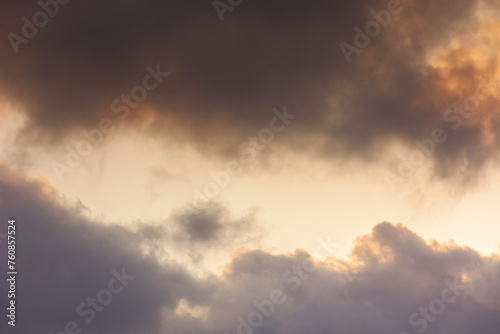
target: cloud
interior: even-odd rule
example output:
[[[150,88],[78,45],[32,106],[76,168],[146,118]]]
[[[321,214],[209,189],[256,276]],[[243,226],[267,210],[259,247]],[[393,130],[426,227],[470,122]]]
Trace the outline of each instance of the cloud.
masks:
[[[204,260],[216,258],[224,255],[238,247],[244,247],[251,248],[258,247],[265,233],[263,227],[257,223],[257,210],[251,210],[235,217],[221,203],[209,202],[199,207],[188,207],[177,210],[166,220],[155,222],[136,222],[137,232],[152,242],[171,246],[173,251],[181,250],[181,253],[176,252],[176,257],[191,262],[197,267],[201,266]],[[151,251],[157,251],[157,247],[153,247]]]
[[[222,291],[218,291],[208,316],[208,323],[214,326],[214,333],[238,333],[238,316],[249,324],[259,318],[251,313],[259,310],[254,302],[262,306],[265,300],[269,300],[273,290],[278,289],[285,293],[287,301],[282,304],[274,304],[274,309],[267,304],[267,310],[273,309],[272,315],[259,326],[251,326],[255,333],[301,333],[308,331],[330,333],[335,332],[362,333],[436,333],[451,332],[464,334],[480,330],[491,334],[498,328],[499,322],[495,314],[500,308],[500,299],[496,287],[500,282],[500,259],[498,255],[486,257],[467,247],[461,247],[453,243],[441,244],[435,241],[427,242],[400,224],[395,225],[386,222],[375,225],[371,234],[361,237],[356,242],[348,261],[331,258],[324,262],[316,262],[316,270],[305,270],[304,260],[315,261],[306,252],[298,250],[294,254],[273,255],[260,251],[247,252],[237,255],[226,269]],[[293,266],[303,269],[294,273]]]
[[[23,175],[1,165],[0,191],[2,195],[0,209],[2,222],[15,216],[17,223],[18,294],[16,299],[18,303],[18,319],[16,329],[20,332],[60,333],[68,321],[75,321],[85,333],[159,333],[160,313],[165,309],[175,309],[182,297],[194,305],[203,305],[214,290],[214,283],[209,280],[197,281],[179,264],[173,261],[164,263],[151,256],[143,255],[140,249],[144,239],[122,227],[103,225],[85,218],[86,214],[80,206],[69,205],[56,195],[51,185],[38,180],[26,182]],[[95,320],[87,324],[87,316],[82,317],[76,313],[77,306],[107,287],[112,276],[112,270],[123,272],[136,277],[121,293],[114,296],[114,300],[100,312],[95,312]],[[6,295],[5,280],[2,284],[2,294]],[[2,252],[1,259],[6,263],[6,252]]]
[[[272,108],[287,105],[292,113],[298,113],[301,121],[285,132],[281,140],[289,149],[339,160],[358,158],[366,160],[376,159],[387,150],[387,145],[395,141],[413,146],[413,140],[427,138],[435,127],[450,127],[442,118],[443,112],[472,93],[479,84],[479,77],[496,73],[496,58],[478,59],[474,51],[493,44],[485,42],[478,46],[464,44],[471,32],[487,36],[492,26],[477,15],[488,2],[439,0],[420,2],[401,1],[402,11],[348,64],[339,47],[340,42],[354,43],[354,27],[364,27],[373,17],[369,12],[387,9],[387,1],[364,1],[334,2],[321,0],[307,1],[245,1],[221,23],[211,3],[204,1],[174,1],[134,0],[126,3],[114,1],[71,2],[61,7],[59,12],[17,55],[11,50],[8,40],[4,40],[0,60],[0,85],[3,97],[29,115],[29,121],[18,142],[52,143],[67,140],[82,128],[96,128],[102,118],[107,117],[121,123],[111,108],[111,103],[140,83],[146,72],[145,67],[158,65],[172,74],[137,107],[123,123],[181,142],[188,142],[206,152],[227,153],[228,142],[244,133],[253,134],[268,122]],[[445,144],[439,146],[434,156],[436,176],[447,178],[479,171],[499,149],[496,137],[498,99],[495,95],[483,103],[475,118],[455,132]],[[1,5],[3,27],[7,31],[19,32],[22,24],[19,18],[34,14],[40,8],[5,0]]]
[[[500,259],[498,255],[485,256],[468,247],[459,246],[452,242],[427,241],[400,224],[380,223],[369,234],[358,238],[347,261],[332,257],[320,262],[302,250],[284,254],[271,254],[259,249],[236,251],[221,275],[198,279],[193,278],[183,265],[171,260],[161,261],[140,251],[142,244],[149,242],[151,236],[88,220],[81,205],[70,205],[57,195],[50,184],[12,170],[2,164],[0,168],[1,217],[3,221],[16,216],[18,229],[18,332],[59,332],[68,321],[77,321],[87,333],[238,333],[239,318],[247,322],[258,322],[257,312],[266,312],[261,325],[251,328],[257,333],[349,332],[354,334],[416,332],[437,333],[450,332],[461,334],[473,332],[494,333],[499,327],[498,313],[500,309]],[[123,268],[135,279],[88,325],[74,312],[77,305],[106,288],[114,269],[119,271]],[[213,208],[203,218],[220,220],[221,211]],[[218,232],[209,232],[203,235],[211,241]],[[280,300],[271,308],[266,300]],[[3,251],[1,261],[6,260]],[[5,281],[1,286],[5,293]]]
[[[220,204],[211,202],[199,208],[191,208],[177,214],[174,217],[178,238],[185,238],[186,242],[193,243],[199,243],[213,246],[214,244],[227,243],[238,238],[244,233],[249,238],[257,228],[254,220],[255,211],[239,219],[233,220],[230,216],[228,210]]]

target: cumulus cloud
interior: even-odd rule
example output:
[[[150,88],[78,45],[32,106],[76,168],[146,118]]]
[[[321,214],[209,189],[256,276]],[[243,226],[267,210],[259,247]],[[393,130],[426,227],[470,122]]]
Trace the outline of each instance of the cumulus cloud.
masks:
[[[285,254],[271,254],[261,250],[240,250],[235,252],[221,275],[198,279],[193,278],[182,265],[173,261],[161,261],[140,251],[141,244],[149,242],[152,236],[92,221],[86,218],[81,206],[70,205],[58,197],[50,185],[40,180],[26,180],[27,176],[1,165],[0,190],[0,219],[5,220],[15,215],[18,223],[18,256],[19,318],[16,330],[23,333],[60,331],[69,320],[77,321],[87,333],[238,333],[238,328],[245,333],[301,333],[305,331],[363,333],[452,333],[465,334],[473,332],[496,333],[500,325],[498,314],[500,310],[500,259],[498,255],[485,256],[468,247],[459,246],[452,242],[427,241],[402,225],[384,222],[376,225],[370,233],[357,239],[347,261],[332,257],[320,262],[303,250]],[[119,271],[123,268],[136,278],[101,312],[96,312],[96,320],[88,324],[74,312],[77,305],[106,288],[114,269]],[[218,210],[207,212],[201,219],[220,219]],[[204,233],[204,238],[213,239],[216,232]],[[1,286],[5,293],[5,281]],[[1,261],[5,260],[3,251]]]
[[[301,333],[309,331],[321,332],[372,333],[467,333],[478,331],[493,333],[500,324],[495,314],[500,308],[500,296],[496,288],[500,282],[500,260],[499,256],[486,257],[467,247],[461,247],[451,242],[443,244],[433,241],[427,242],[400,224],[395,225],[386,222],[375,225],[371,234],[358,238],[348,261],[331,258],[324,262],[317,262],[314,270],[306,261],[315,261],[306,252],[298,250],[294,254],[273,255],[260,251],[247,252],[237,255],[226,269],[223,288],[218,293],[208,314],[208,323],[214,326],[214,333],[238,333],[239,317],[249,324],[258,324],[258,305],[265,304],[264,300],[271,300],[272,293],[278,289],[284,293],[286,301],[271,308],[267,303],[266,310],[273,310],[272,315],[259,326],[250,326],[255,333]],[[246,331],[244,324],[240,331]]]

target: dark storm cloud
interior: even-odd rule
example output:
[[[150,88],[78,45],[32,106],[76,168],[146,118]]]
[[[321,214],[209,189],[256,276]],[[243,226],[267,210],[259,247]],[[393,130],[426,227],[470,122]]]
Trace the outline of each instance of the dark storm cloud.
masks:
[[[249,2],[240,6],[231,19],[221,24],[211,3],[206,1],[135,1],[125,2],[72,2],[62,7],[58,15],[16,55],[6,40],[1,62],[13,66],[2,66],[2,79],[8,99],[24,104],[35,127],[53,136],[59,136],[76,126],[93,126],[110,112],[110,103],[123,93],[128,93],[142,77],[145,66],[160,63],[163,69],[172,73],[171,78],[142,104],[152,106],[157,112],[181,123],[199,136],[207,136],[203,129],[209,125],[205,119],[221,114],[221,118],[236,125],[261,126],[269,117],[269,111],[276,106],[292,103],[297,110],[307,110],[313,122],[317,121],[326,106],[327,86],[335,69],[347,70],[337,44],[341,33],[350,34],[353,23],[364,18],[359,9],[364,3],[318,1],[314,2],[299,1]],[[5,12],[11,12],[3,25],[6,32],[20,30],[21,21],[15,15],[28,15],[39,9],[34,3],[32,8],[20,8],[12,2],[4,2]]]
[[[117,118],[110,106],[112,102],[142,82],[146,66],[158,65],[172,74],[130,114],[127,125],[136,125],[152,109],[158,119],[150,129],[168,135],[177,135],[200,146],[203,151],[226,149],[228,143],[220,141],[242,131],[251,134],[266,125],[273,107],[286,105],[302,119],[284,136],[291,147],[334,157],[359,156],[369,159],[379,156],[388,141],[399,140],[412,144],[414,140],[427,137],[434,127],[443,126],[442,113],[474,90],[480,77],[492,72],[497,63],[491,58],[488,67],[479,67],[472,61],[458,61],[459,57],[448,59],[453,71],[447,72],[427,64],[426,57],[438,47],[445,47],[457,33],[478,28],[474,14],[480,1],[461,0],[401,1],[401,12],[391,17],[391,23],[358,54],[353,55],[349,66],[339,46],[342,41],[354,45],[354,26],[362,27],[373,18],[369,12],[388,9],[388,1],[244,1],[220,21],[210,1],[168,1],[135,0],[131,1],[73,1],[61,7],[58,14],[15,54],[7,38],[3,38],[0,62],[0,83],[4,98],[26,111],[31,120],[20,137],[20,142],[38,139],[57,140],[77,129],[97,127],[102,117]],[[471,170],[479,169],[498,148],[496,137],[485,146],[483,135],[487,126],[481,121],[459,129],[454,139],[439,147],[437,172],[441,176],[449,176],[460,165]],[[36,4],[3,1],[1,5],[3,33],[20,32],[23,16],[31,17],[39,8]],[[446,88],[446,81],[463,79],[462,89],[458,91]],[[499,124],[495,115],[487,119],[495,133]],[[489,110],[497,110],[498,102],[489,100]]]
[[[239,324],[258,321],[261,312],[262,324],[253,326],[243,324],[240,333],[302,333],[306,331],[327,333],[346,332],[356,334],[374,333],[379,334],[409,332],[468,334],[472,332],[496,333],[500,325],[498,314],[500,310],[500,258],[496,255],[487,257],[469,248],[450,243],[427,242],[403,226],[386,223],[376,224],[371,233],[357,239],[348,261],[331,258],[324,262],[316,262],[302,249],[290,254],[273,255],[261,250],[241,250],[234,253],[222,276],[199,280],[194,280],[182,266],[171,262],[159,262],[153,257],[143,255],[139,249],[158,231],[151,230],[149,235],[133,233],[123,228],[102,225],[85,218],[85,209],[80,205],[70,206],[57,196],[51,186],[38,181],[26,181],[26,176],[2,166],[0,172],[0,218],[4,221],[16,214],[18,249],[18,321],[14,333],[58,333],[68,321],[77,321],[87,333],[103,334],[108,333],[207,333],[211,334],[238,333]],[[75,307],[108,286],[112,268],[120,271],[125,266],[127,274],[136,276],[88,326],[75,312]],[[3,296],[6,283],[1,283]]]

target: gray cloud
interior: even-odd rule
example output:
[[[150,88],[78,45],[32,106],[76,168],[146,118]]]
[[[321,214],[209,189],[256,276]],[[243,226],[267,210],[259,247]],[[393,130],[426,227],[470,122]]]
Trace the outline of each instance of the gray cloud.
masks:
[[[306,331],[330,333],[334,332],[357,333],[416,333],[420,330],[426,333],[469,333],[481,330],[492,334],[500,324],[495,314],[500,308],[500,296],[496,288],[500,282],[500,264],[498,255],[486,257],[469,248],[452,244],[426,243],[422,238],[401,225],[382,223],[375,226],[371,234],[361,237],[356,241],[348,262],[335,259],[316,264],[316,271],[309,273],[302,268],[302,273],[293,274],[293,266],[301,266],[311,255],[299,250],[293,254],[281,255],[271,255],[261,251],[248,252],[238,255],[227,268],[224,285],[213,302],[207,322],[215,327],[211,333],[237,333],[238,316],[249,323],[248,316],[258,310],[254,303],[270,299],[271,291],[281,289],[288,298],[284,304],[274,306],[274,313],[260,326],[254,327],[255,333],[302,333]],[[440,303],[445,304],[445,310],[436,315],[431,312]],[[433,320],[425,321],[424,313],[429,312]],[[449,304],[434,301],[445,298]],[[413,324],[408,323],[411,316]],[[461,288],[453,290],[456,285]]]
[[[196,243],[200,243],[206,246],[224,243],[232,243],[243,234],[250,238],[256,238],[255,234],[259,229],[255,222],[255,212],[250,213],[240,219],[233,219],[227,209],[218,203],[211,202],[199,208],[190,208],[179,213],[174,216],[175,225],[177,229],[176,235],[180,238],[185,238],[185,242]]]
[[[199,207],[189,207],[180,209],[173,213],[171,217],[162,221],[145,223],[141,222],[136,222],[137,232],[152,243],[161,243],[172,246],[174,250],[182,250],[183,255],[187,255],[189,260],[198,267],[208,254],[211,258],[220,257],[238,247],[258,247],[265,233],[264,228],[257,223],[257,210],[251,210],[236,216],[230,213],[222,204],[215,202],[209,202]],[[153,247],[151,251],[157,251]]]
[[[172,261],[162,262],[151,256],[142,255],[139,249],[149,238],[123,228],[103,225],[85,219],[80,205],[71,206],[58,197],[50,186],[37,181],[24,181],[26,176],[2,166],[0,176],[0,219],[5,220],[15,215],[18,221],[19,303],[17,333],[58,331],[71,319],[83,323],[74,311],[78,304],[107,286],[111,269],[125,269],[137,278],[85,328],[85,333],[237,333],[238,317],[245,319],[257,309],[254,303],[269,299],[274,289],[281,289],[287,301],[275,306],[271,316],[254,329],[256,333],[302,333],[306,331],[364,333],[398,333],[405,330],[412,334],[424,326],[423,316],[419,314],[421,306],[428,309],[433,300],[442,298],[442,290],[448,287],[445,298],[457,297],[434,319],[426,322],[426,333],[450,332],[464,334],[473,332],[494,333],[499,327],[498,313],[500,309],[500,259],[498,255],[485,256],[469,248],[450,243],[427,242],[400,224],[381,223],[375,226],[371,233],[356,240],[348,261],[333,258],[311,265],[315,260],[302,249],[290,254],[273,255],[260,250],[241,250],[235,253],[221,276],[196,280],[182,266]],[[444,280],[453,281],[467,286],[454,293]],[[408,320],[416,311],[419,325],[410,325]],[[181,300],[189,307],[183,313]],[[5,294],[5,283],[1,283],[1,294]],[[4,251],[0,260],[5,261]]]
[[[194,305],[203,305],[214,290],[214,283],[209,280],[197,281],[180,265],[172,261],[161,263],[152,256],[144,256],[140,250],[144,240],[140,236],[120,227],[100,225],[85,218],[81,206],[65,206],[62,199],[58,199],[50,185],[23,181],[23,176],[1,165],[0,192],[1,196],[0,209],[2,222],[14,216],[17,220],[18,261],[18,320],[15,333],[61,332],[68,321],[76,321],[86,333],[158,333],[162,310],[175,308],[182,297]],[[121,272],[122,267],[136,278],[100,313],[96,312],[96,319],[89,324],[84,323],[88,316],[82,317],[76,314],[76,307],[88,297],[95,297],[100,290],[106,288],[113,269]],[[1,251],[1,261],[6,263],[6,252]],[[1,284],[2,295],[6,295],[5,281]]]

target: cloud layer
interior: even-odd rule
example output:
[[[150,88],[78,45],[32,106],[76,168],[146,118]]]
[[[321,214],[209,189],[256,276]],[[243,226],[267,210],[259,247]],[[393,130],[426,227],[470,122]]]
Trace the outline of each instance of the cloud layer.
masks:
[[[375,226],[371,233],[357,239],[348,260],[332,258],[320,262],[303,250],[288,254],[272,254],[259,250],[240,250],[234,253],[221,275],[195,279],[182,265],[173,260],[161,261],[153,255],[144,255],[140,248],[152,239],[124,228],[103,225],[88,219],[84,208],[66,203],[57,197],[51,185],[39,180],[25,181],[26,176],[1,165],[0,193],[2,197],[0,204],[1,219],[5,221],[15,213],[18,224],[19,273],[18,278],[18,333],[60,332],[69,321],[76,321],[86,333],[214,333],[250,333],[302,333],[306,331],[363,333],[447,333],[467,334],[473,332],[496,333],[500,325],[497,314],[500,310],[500,259],[498,255],[486,257],[472,249],[449,243],[427,242],[405,227],[384,222]],[[99,312],[95,312],[95,319],[87,324],[86,318],[76,314],[76,308],[89,297],[99,296],[100,291],[107,288],[114,269],[120,271],[136,277]],[[207,226],[223,224],[225,220],[217,220]],[[187,226],[186,239],[190,236]],[[1,286],[4,294],[5,281]]]
[[[411,145],[430,136],[434,128],[444,128],[450,139],[438,147],[433,158],[436,162],[435,173],[440,177],[463,176],[479,170],[498,153],[498,101],[496,93],[481,102],[478,110],[456,131],[450,128],[456,121],[443,121],[443,113],[474,93],[482,77],[487,79],[496,74],[496,57],[484,52],[485,47],[497,54],[491,39],[497,26],[483,12],[496,13],[493,5],[485,1],[460,1],[442,0],[399,2],[398,13],[391,16],[390,23],[347,63],[339,44],[343,42],[355,45],[355,26],[364,30],[366,23],[374,20],[372,10],[379,12],[388,8],[387,1],[257,1],[245,2],[225,14],[222,23],[211,2],[135,0],[125,2],[109,1],[71,2],[59,8],[59,13],[15,54],[8,40],[4,38],[0,58],[0,82],[3,98],[29,115],[29,122],[19,137],[19,142],[44,143],[70,139],[76,131],[98,127],[100,120],[106,117],[120,123],[121,113],[114,113],[110,104],[142,83],[148,65],[172,73],[135,108],[130,108],[130,114],[124,124],[149,130],[173,140],[189,142],[204,151],[224,152],[237,135],[253,134],[269,122],[272,108],[287,105],[290,111],[300,115],[300,119],[282,138],[289,148],[342,160],[346,157],[378,159],[394,141]],[[6,32],[21,33],[21,16],[31,17],[40,7],[12,1],[2,1],[1,7],[3,27]]]

